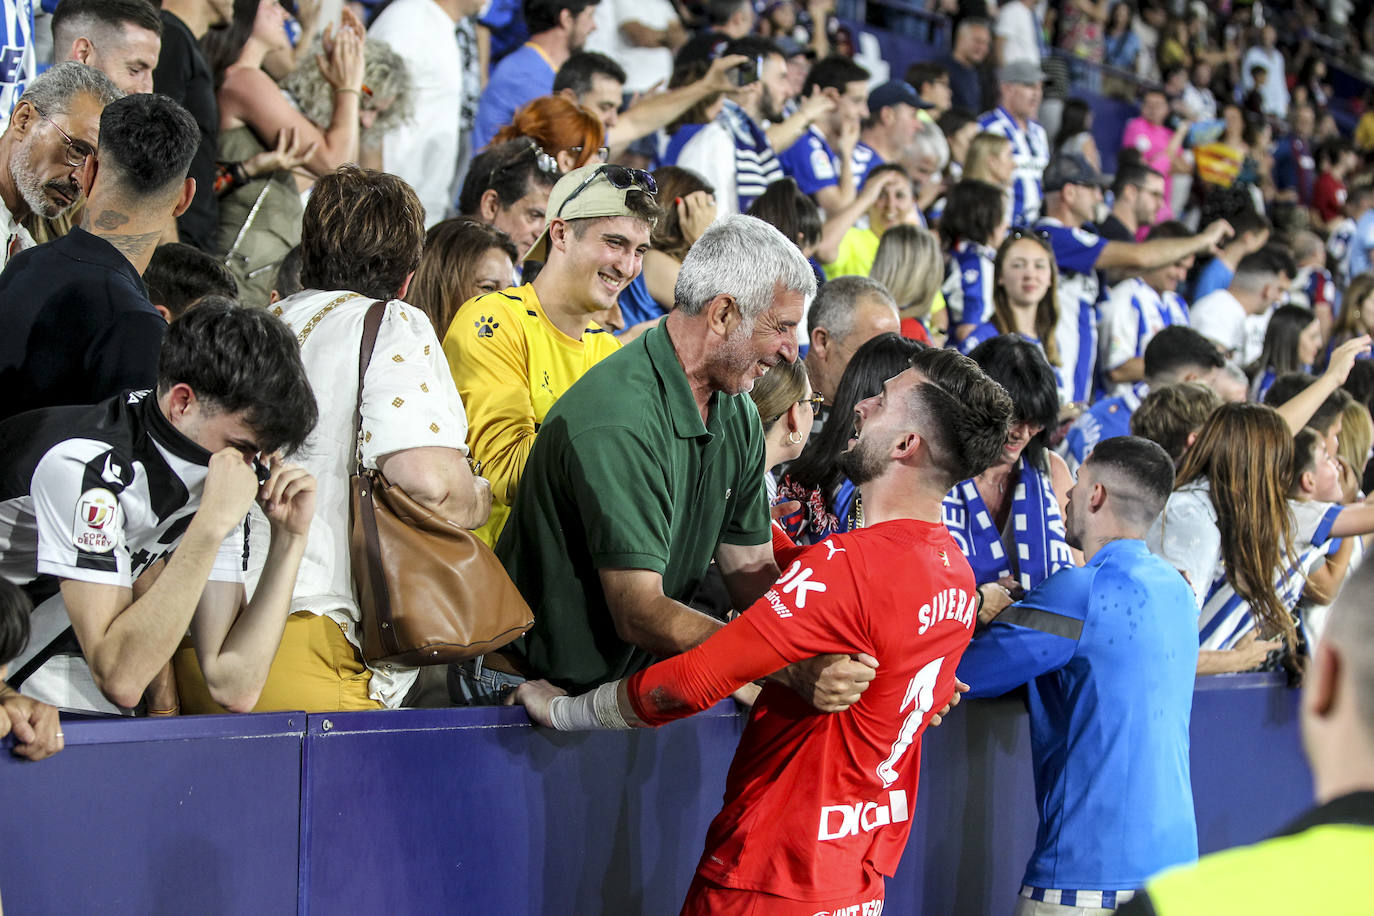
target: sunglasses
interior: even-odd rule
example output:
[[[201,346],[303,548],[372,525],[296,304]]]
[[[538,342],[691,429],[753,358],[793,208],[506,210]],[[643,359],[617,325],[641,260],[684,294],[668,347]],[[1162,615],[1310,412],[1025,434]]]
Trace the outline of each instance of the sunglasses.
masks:
[[[560,219],[567,205],[600,177],[604,176],[608,183],[617,190],[623,191],[634,187],[653,195],[657,193],[658,187],[652,175],[642,170],[611,164],[604,164],[597,167],[576,187],[562,203],[553,218]]]
[[[1048,248],[1050,247],[1051,239],[1050,233],[1046,229],[1014,228],[1009,231],[1004,244],[1009,244],[1015,241],[1026,239],[1036,240]]]
[[[543,173],[557,178],[561,173],[556,159],[545,151],[536,142],[527,139],[527,144],[522,152],[511,159],[496,170],[497,174],[507,171],[526,161],[527,156],[532,154],[537,168]]]

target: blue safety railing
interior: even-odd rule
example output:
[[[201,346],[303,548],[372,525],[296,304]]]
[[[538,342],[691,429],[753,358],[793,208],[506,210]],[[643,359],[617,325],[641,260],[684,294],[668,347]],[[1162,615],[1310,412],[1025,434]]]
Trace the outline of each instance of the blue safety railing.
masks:
[[[532,728],[521,709],[406,710],[322,715],[287,713],[149,720],[92,720],[64,722],[67,748],[37,764],[0,754],[0,806],[6,830],[6,854],[0,858],[0,891],[6,912],[18,914],[350,914],[354,913],[657,914],[677,912],[691,878],[745,720],[727,703],[694,718],[653,731],[560,734]],[[998,914],[1009,912],[1034,840],[1036,821],[1027,721],[1022,699],[968,702],[923,738],[921,783],[903,866],[888,885],[888,910],[895,913]],[[1191,758],[1200,841],[1204,852],[1267,836],[1311,803],[1310,778],[1299,747],[1296,695],[1272,675],[1201,678],[1194,698]]]

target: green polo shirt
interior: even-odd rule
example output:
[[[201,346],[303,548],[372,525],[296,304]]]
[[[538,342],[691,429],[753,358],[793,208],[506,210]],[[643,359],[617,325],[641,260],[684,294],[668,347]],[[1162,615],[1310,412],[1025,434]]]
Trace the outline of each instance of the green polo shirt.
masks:
[[[764,486],[764,449],[760,419],[749,395],[712,394],[708,422],[704,424],[666,329],[660,325],[590,369],[551,408],[539,430],[496,552],[535,614],[534,627],[511,647],[535,671],[565,688],[586,689],[645,668],[653,657],[618,639],[597,572],[601,568],[646,569],[662,574],[664,594],[684,602],[696,593],[719,543],[752,547],[770,541],[770,521]]]

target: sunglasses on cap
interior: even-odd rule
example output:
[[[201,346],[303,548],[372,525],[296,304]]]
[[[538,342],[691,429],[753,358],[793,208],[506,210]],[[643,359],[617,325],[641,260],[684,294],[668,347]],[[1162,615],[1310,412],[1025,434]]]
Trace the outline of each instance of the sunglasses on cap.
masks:
[[[1051,235],[1046,229],[1022,228],[1009,229],[1004,244],[1024,239],[1031,239],[1037,241],[1049,249],[1051,243]]]
[[[566,206],[600,177],[604,176],[608,183],[617,190],[623,191],[634,187],[651,194],[657,194],[658,187],[652,175],[645,171],[614,164],[605,164],[598,166],[580,183],[559,206],[558,212],[554,214],[554,219],[560,219]]]
[[[527,138],[527,144],[523,151],[498,168],[496,173],[501,173],[511,169],[526,161],[528,156],[533,155],[534,162],[539,171],[556,179],[560,175],[561,171],[555,158],[549,154],[533,140]]]

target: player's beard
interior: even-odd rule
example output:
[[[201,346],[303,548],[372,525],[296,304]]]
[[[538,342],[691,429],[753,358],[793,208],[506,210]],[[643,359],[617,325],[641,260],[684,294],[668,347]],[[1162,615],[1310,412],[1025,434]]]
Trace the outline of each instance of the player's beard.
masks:
[[[839,468],[854,485],[861,487],[880,476],[886,468],[886,460],[879,446],[870,441],[860,438],[851,448],[839,455],[837,462]]]

